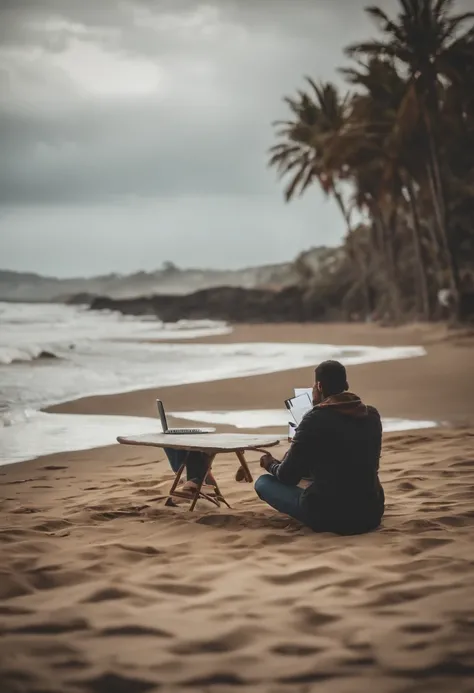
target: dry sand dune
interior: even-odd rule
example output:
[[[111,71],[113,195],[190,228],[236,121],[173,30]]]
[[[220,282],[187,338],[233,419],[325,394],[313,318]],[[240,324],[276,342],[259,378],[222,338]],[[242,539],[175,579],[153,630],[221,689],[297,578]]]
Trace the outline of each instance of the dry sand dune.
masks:
[[[195,513],[163,507],[161,497],[171,478],[164,464],[156,465],[154,451],[123,446],[44,458],[0,470],[1,527],[0,542],[0,690],[4,693],[100,693],[140,693],[148,691],[206,691],[224,693],[244,687],[257,693],[303,692],[338,693],[418,691],[454,691],[461,693],[474,691],[474,433],[471,428],[391,435],[386,437],[381,474],[388,500],[383,529],[370,535],[346,538],[314,534],[264,508],[249,485],[234,482],[235,460],[229,457],[217,461],[216,471],[234,509],[217,511],[200,502]]]

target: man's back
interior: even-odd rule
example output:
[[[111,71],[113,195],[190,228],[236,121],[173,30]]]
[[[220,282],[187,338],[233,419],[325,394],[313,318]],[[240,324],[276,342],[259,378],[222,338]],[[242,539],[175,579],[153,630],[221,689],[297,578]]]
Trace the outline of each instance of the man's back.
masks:
[[[358,397],[347,391],[326,399],[310,411],[301,422],[288,455],[278,471],[278,477],[285,483],[297,483],[299,475],[312,478],[312,484],[303,492],[302,505],[310,523],[317,529],[335,531],[346,534],[362,532],[377,526],[383,514],[384,502],[383,491],[378,478],[378,472],[382,438],[382,428],[379,413],[375,408],[364,405]]]

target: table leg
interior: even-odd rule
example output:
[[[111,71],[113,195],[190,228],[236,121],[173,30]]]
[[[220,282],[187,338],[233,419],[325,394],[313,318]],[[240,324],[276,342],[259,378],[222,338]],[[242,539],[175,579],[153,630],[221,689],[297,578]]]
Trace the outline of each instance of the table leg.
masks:
[[[178,486],[180,479],[186,467],[186,463],[189,452],[187,452],[186,458],[176,474],[175,478],[168,494],[168,497],[165,502],[165,506],[175,505],[172,499],[173,494]]]
[[[209,457],[208,467],[206,473],[203,477],[198,485],[198,487],[195,492],[189,511],[193,511],[195,507],[201,493],[201,489],[204,483],[205,479],[210,472],[212,468],[213,461],[216,455],[214,454]]]
[[[230,509],[231,507],[230,505],[222,494],[219,487],[216,478],[215,481],[216,496],[218,500],[222,502]]]
[[[243,479],[249,483],[253,482],[253,478],[251,473],[244,455],[243,451],[236,451],[236,454],[239,460],[241,465],[241,469],[243,470]],[[239,475],[240,469],[239,469],[236,475],[236,479],[239,480],[240,474]]]

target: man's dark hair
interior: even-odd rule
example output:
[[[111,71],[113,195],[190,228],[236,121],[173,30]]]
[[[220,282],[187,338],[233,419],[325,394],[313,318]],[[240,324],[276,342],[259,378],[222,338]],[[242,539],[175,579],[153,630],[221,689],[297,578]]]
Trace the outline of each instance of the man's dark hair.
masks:
[[[332,360],[327,360],[318,365],[318,366],[315,370],[315,375],[316,381],[320,383],[324,394],[326,397],[342,393],[348,389],[347,377],[345,368],[340,362]]]

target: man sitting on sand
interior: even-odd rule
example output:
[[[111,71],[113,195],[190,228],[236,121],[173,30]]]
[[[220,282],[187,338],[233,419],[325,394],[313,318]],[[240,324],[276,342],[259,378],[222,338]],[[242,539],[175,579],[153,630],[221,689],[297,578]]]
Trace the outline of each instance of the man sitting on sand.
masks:
[[[355,394],[349,393],[345,367],[337,361],[325,361],[316,368],[312,410],[306,414],[298,427],[290,448],[282,461],[277,461],[268,453],[261,458],[260,465],[268,472],[257,479],[255,486],[258,496],[278,511],[294,518],[316,531],[326,531],[341,534],[357,534],[367,532],[379,526],[384,512],[384,493],[378,477],[379,460],[381,451],[382,429],[380,415],[374,407],[366,406]],[[311,478],[311,484],[304,490],[297,485],[304,478]]]

